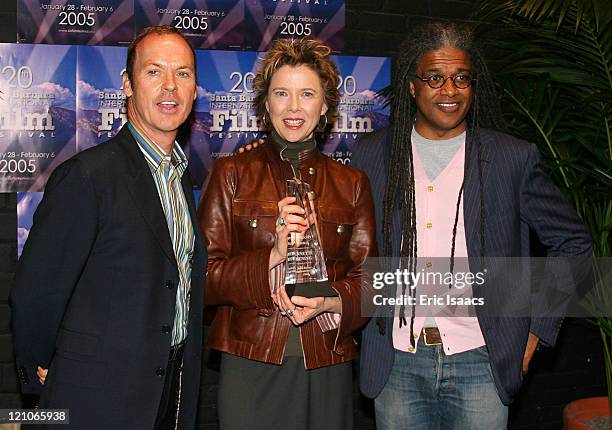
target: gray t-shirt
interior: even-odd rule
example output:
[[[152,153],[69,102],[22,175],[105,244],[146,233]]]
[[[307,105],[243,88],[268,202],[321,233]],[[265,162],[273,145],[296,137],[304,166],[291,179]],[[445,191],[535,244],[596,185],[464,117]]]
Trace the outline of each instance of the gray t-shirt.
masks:
[[[466,137],[466,132],[447,140],[433,140],[427,139],[422,136],[413,128],[411,136],[413,144],[418,154],[427,175],[432,182],[446,167],[465,141]]]

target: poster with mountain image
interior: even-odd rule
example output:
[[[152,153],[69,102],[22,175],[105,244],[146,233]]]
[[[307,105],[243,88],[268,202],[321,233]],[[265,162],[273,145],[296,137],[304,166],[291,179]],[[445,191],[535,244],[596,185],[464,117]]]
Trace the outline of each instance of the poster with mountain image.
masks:
[[[62,162],[76,153],[76,46],[51,46],[20,44],[0,44],[0,192],[33,191],[41,191],[53,169]]]

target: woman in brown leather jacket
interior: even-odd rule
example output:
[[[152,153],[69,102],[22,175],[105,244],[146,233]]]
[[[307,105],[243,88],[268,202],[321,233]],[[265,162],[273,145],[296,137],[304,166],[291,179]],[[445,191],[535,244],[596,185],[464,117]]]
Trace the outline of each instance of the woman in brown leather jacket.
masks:
[[[270,131],[267,143],[252,151],[216,161],[204,189],[199,216],[200,227],[208,241],[208,273],[205,296],[206,305],[217,306],[209,340],[210,347],[222,351],[218,408],[220,429],[352,429],[352,360],[357,352],[351,333],[367,321],[361,311],[362,294],[370,284],[360,270],[363,260],[376,252],[374,213],[369,181],[362,172],[334,161],[319,152],[313,134],[333,121],[340,98],[338,90],[339,76],[336,66],[329,58],[330,48],[318,40],[306,38],[299,40],[277,40],[266,53],[255,77],[256,103],[261,120]],[[288,235],[302,235],[308,226],[304,213],[293,197],[286,197],[286,181],[295,177],[309,184],[325,259],[330,294],[323,297],[288,296],[284,283]]]

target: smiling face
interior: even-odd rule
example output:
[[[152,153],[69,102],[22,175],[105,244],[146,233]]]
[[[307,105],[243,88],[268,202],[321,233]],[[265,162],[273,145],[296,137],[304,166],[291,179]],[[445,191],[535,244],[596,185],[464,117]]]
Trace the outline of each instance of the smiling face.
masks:
[[[433,89],[425,82],[416,79],[410,83],[410,95],[415,98],[417,109],[415,128],[420,135],[428,139],[437,140],[449,139],[458,135],[465,131],[465,118],[469,110],[472,100],[472,87],[461,89],[456,88],[451,79],[447,79],[441,88]],[[471,73],[471,64],[469,56],[464,50],[448,47],[426,52],[420,59],[415,73],[424,79],[438,74],[445,77],[454,76],[461,73]]]
[[[128,118],[135,124],[137,128],[145,133],[167,152],[171,149],[179,127],[189,117],[196,94],[195,66],[192,51],[185,41],[175,34],[157,34],[153,33],[142,39],[136,49],[132,81],[124,73],[123,84],[125,94],[129,97],[128,108]]]
[[[290,142],[300,142],[311,138],[321,116],[327,112],[327,107],[324,101],[322,85],[318,74],[306,65],[293,66],[285,65],[274,72],[271,79],[265,105],[273,127],[281,137]]]

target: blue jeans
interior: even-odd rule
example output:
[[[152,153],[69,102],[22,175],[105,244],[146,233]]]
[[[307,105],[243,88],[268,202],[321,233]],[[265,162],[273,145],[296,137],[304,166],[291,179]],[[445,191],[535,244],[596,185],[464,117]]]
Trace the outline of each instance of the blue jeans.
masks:
[[[416,354],[396,350],[394,363],[389,379],[380,395],[375,400],[376,423],[378,430],[436,430],[441,429],[464,430],[501,430],[507,427],[508,408],[502,403],[497,393],[492,376],[487,350],[483,347],[449,356],[445,355],[441,346],[426,346],[420,339]]]

